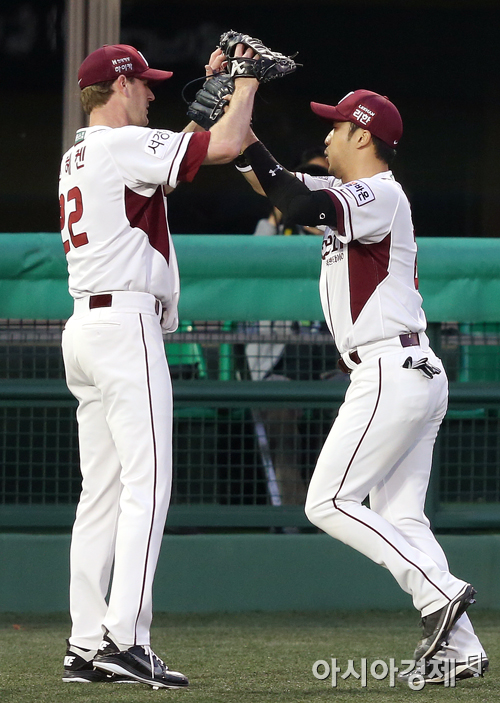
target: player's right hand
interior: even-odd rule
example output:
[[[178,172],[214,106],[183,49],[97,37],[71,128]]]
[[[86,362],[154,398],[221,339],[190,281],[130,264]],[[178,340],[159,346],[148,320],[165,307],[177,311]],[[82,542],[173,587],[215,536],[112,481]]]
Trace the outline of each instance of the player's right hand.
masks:
[[[253,51],[253,49],[248,46],[244,52],[244,44],[238,44],[235,48],[235,57],[240,57],[253,58],[258,59],[259,55]]]
[[[227,64],[226,58],[221,49],[218,47],[212,53],[210,57],[207,65],[205,65],[206,77],[208,78],[213,76],[213,75],[222,71],[226,68]]]

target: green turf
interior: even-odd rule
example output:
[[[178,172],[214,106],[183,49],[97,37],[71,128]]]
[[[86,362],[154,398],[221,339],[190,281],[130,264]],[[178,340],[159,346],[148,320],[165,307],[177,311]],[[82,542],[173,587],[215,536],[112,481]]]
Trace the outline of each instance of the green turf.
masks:
[[[358,669],[360,657],[367,657],[369,664],[376,659],[399,661],[410,656],[419,634],[418,617],[415,613],[357,612],[263,613],[203,615],[156,615],[152,632],[152,647],[174,669],[178,668],[190,678],[190,689],[181,691],[154,690],[142,685],[94,684],[63,684],[60,679],[69,623],[65,616],[0,614],[0,703],[141,703],[166,698],[178,701],[236,703],[306,703],[333,701],[340,703],[397,703],[404,701],[464,701],[478,703],[500,700],[500,677],[495,664],[500,655],[500,613],[479,611],[473,614],[474,625],[492,661],[491,670],[484,679],[472,679],[458,683],[455,689],[427,685],[422,692],[411,691],[406,685],[399,683],[390,688],[388,679],[377,682],[368,676],[368,687],[362,688],[359,681],[351,677],[332,688],[331,679],[321,681],[314,678],[311,667],[316,660],[337,658],[343,673],[349,659],[355,659]]]

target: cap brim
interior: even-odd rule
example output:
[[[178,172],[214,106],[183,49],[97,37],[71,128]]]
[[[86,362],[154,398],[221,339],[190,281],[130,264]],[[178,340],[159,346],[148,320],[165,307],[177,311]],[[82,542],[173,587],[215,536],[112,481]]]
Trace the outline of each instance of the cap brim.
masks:
[[[169,71],[158,70],[158,69],[147,68],[144,72],[140,74],[140,78],[147,80],[151,84],[157,84],[162,82],[172,77],[173,72]]]
[[[310,106],[313,112],[319,116],[331,122],[336,121],[349,121],[338,111],[337,107],[319,103],[311,102]]]

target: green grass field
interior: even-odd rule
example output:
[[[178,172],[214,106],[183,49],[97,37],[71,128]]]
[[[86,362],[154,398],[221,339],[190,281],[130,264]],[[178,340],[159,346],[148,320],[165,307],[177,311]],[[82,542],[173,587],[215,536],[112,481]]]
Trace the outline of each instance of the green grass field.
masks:
[[[377,681],[369,676],[366,687],[352,677],[343,680],[339,678],[337,687],[332,688],[331,679],[319,680],[312,675],[312,666],[315,660],[336,658],[343,674],[351,658],[359,670],[361,657],[366,657],[369,665],[376,659],[401,661],[410,657],[419,634],[417,613],[350,612],[266,613],[197,615],[155,615],[152,632],[152,647],[174,669],[178,668],[190,678],[190,689],[177,691],[157,690],[142,685],[94,684],[63,684],[60,679],[69,621],[65,616],[0,614],[0,703],[141,703],[166,698],[177,701],[243,703],[279,703],[336,701],[336,703],[426,701],[466,700],[470,703],[500,701],[500,675],[495,667],[500,655],[500,612],[472,612],[476,629],[490,657],[491,671],[482,679],[470,679],[457,684],[456,689],[428,685],[421,691],[413,691],[400,682],[391,688],[388,679]]]

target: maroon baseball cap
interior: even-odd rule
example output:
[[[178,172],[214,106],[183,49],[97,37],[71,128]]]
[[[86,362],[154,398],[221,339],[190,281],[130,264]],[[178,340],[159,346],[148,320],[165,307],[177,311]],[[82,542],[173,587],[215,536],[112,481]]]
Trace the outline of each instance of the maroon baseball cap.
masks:
[[[81,64],[78,74],[78,83],[81,90],[91,85],[102,82],[116,79],[120,74],[129,77],[137,77],[148,81],[152,84],[161,82],[173,76],[172,72],[154,69],[150,68],[145,58],[138,50],[131,46],[122,44],[115,45],[105,45],[91,53]]]
[[[332,121],[345,121],[352,122],[369,131],[388,145],[393,148],[397,145],[402,135],[403,129],[401,116],[397,108],[387,97],[368,90],[357,90],[347,95],[335,106],[311,102],[311,109],[321,117]]]

